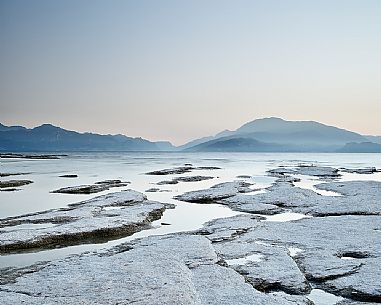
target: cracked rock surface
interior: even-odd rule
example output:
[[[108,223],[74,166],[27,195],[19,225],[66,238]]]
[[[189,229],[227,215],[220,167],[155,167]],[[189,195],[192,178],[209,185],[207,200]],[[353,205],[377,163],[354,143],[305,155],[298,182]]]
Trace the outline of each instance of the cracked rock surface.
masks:
[[[4,303],[51,304],[151,304],[162,305],[173,304],[196,305],[219,305],[223,304],[236,305],[268,304],[291,305],[302,305],[311,304],[309,300],[302,296],[292,296],[281,292],[265,294],[257,290],[245,281],[244,277],[232,269],[218,264],[218,257],[209,240],[203,236],[183,234],[166,235],[144,238],[101,253],[89,254],[74,256],[38,267],[35,271],[28,269],[24,275],[20,270],[18,277],[8,281],[3,279],[4,284],[0,286],[0,298]]]
[[[265,192],[254,194],[244,194],[244,192],[252,191],[245,185],[240,185],[238,181],[219,184],[208,189],[204,190],[188,192],[174,198],[184,201],[200,203],[208,203],[212,202],[226,205],[235,211],[267,215],[278,214],[287,211],[309,215],[316,216],[355,215],[381,215],[381,209],[380,203],[381,193],[381,182],[373,181],[354,181],[342,182],[338,181],[323,183],[316,185],[317,189],[335,192],[343,196],[323,196],[310,189],[295,187],[292,182],[282,180],[278,180],[271,186],[265,189]]]
[[[255,254],[261,254],[260,261],[246,262],[233,268],[247,277],[249,282],[253,281],[254,287],[271,289],[275,287],[281,290],[301,294],[309,290],[307,280],[324,290],[343,297],[366,302],[381,302],[381,273],[379,265],[381,258],[380,234],[381,230],[381,216],[345,216],[306,218],[297,221],[283,222],[260,221],[247,215],[241,215],[219,221],[209,223],[202,231],[206,238],[210,238],[218,254],[224,259],[237,259]],[[296,247],[303,251],[291,259],[286,250],[291,247]],[[232,231],[241,232],[234,237]],[[224,230],[230,233],[223,235]]]
[[[51,247],[58,245],[74,244],[89,241],[95,242],[97,238],[106,238],[117,236],[129,235],[148,227],[150,222],[160,218],[165,209],[173,206],[152,201],[148,201],[143,194],[132,190],[128,190],[96,197],[92,199],[70,205],[66,208],[41,212],[17,217],[13,217],[0,220],[0,251],[3,252],[39,247]]]

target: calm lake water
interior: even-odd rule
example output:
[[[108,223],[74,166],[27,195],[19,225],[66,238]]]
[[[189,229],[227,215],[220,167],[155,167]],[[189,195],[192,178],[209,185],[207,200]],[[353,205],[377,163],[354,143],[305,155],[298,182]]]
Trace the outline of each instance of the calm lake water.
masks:
[[[176,201],[173,197],[188,191],[206,188],[218,183],[236,180],[238,175],[249,175],[244,180],[253,183],[253,189],[264,188],[274,183],[274,178],[267,176],[266,171],[281,166],[296,166],[301,163],[335,167],[355,168],[372,167],[381,168],[381,154],[336,154],[302,153],[159,153],[148,152],[120,153],[70,153],[65,157],[55,160],[0,159],[0,172],[5,173],[23,172],[28,174],[20,176],[1,177],[0,180],[21,179],[31,180],[35,183],[21,187],[17,192],[0,192],[0,218],[64,207],[68,204],[81,201],[101,195],[126,189],[132,189],[145,193],[149,199],[175,204],[176,208],[165,211],[161,219],[154,222],[151,229],[142,231],[131,236],[97,244],[81,245],[57,249],[0,256],[0,268],[12,266],[23,266],[32,264],[38,261],[61,258],[71,254],[106,248],[140,237],[195,230],[202,227],[203,223],[217,218],[233,216],[240,213],[231,210],[227,207],[216,204],[203,205]],[[59,194],[50,192],[59,188],[84,184],[89,184],[107,179],[118,179],[131,182],[127,187],[115,188],[95,194],[85,195]],[[188,163],[197,166],[216,166],[222,168],[217,170],[199,170],[179,175],[157,176],[144,174],[150,171],[181,166]],[[173,185],[156,185],[159,181],[172,179],[177,176],[193,176],[196,175],[214,176],[214,179],[198,182],[183,182]],[[337,298],[315,289],[310,297],[319,305],[334,304]],[[341,180],[381,180],[381,173],[366,175],[343,173]],[[314,185],[322,182],[313,177],[301,176],[302,180],[297,186],[315,190]],[[268,217],[268,221],[286,221],[305,217],[292,213]],[[152,187],[167,191],[153,193],[145,191]],[[76,174],[79,178],[60,178],[65,174]],[[328,192],[319,191],[323,195],[336,195]],[[161,225],[162,221],[171,225]]]

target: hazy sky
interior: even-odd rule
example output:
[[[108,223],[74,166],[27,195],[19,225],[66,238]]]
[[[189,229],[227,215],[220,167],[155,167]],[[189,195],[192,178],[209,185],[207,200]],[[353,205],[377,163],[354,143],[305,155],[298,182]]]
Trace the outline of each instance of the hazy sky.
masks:
[[[294,120],[314,120],[367,134],[381,134],[381,1],[377,0],[317,0],[208,1],[154,0],[150,1],[38,0],[0,0],[0,122],[7,124],[20,124],[30,127],[49,122],[68,129],[106,133],[121,133],[131,136],[140,136],[153,140],[166,139],[178,144],[197,137],[214,134],[224,129],[235,129],[246,122],[259,117],[276,116]]]

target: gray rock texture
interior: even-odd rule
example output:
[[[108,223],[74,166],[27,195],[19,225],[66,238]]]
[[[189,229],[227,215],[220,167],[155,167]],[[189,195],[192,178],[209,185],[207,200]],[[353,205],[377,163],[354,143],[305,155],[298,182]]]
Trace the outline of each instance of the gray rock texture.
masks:
[[[103,181],[97,182],[91,185],[82,185],[69,187],[61,188],[57,190],[52,191],[52,193],[57,193],[76,194],[88,194],[101,192],[116,187],[122,187],[126,186],[131,182],[123,182],[120,180],[105,180]]]
[[[18,304],[23,302],[30,304],[132,304],[145,305],[149,304],[162,305],[174,304],[195,305],[219,305],[223,304],[236,305],[250,305],[254,304],[263,305],[275,304],[284,305],[305,305],[310,303],[304,296],[292,296],[282,293],[261,293],[246,282],[244,277],[232,269],[218,264],[218,257],[209,240],[202,236],[178,234],[173,235],[150,237],[119,246],[103,253],[87,254],[69,257],[63,260],[29,269],[23,274],[21,270],[17,270],[17,277],[1,279],[3,283],[0,287],[0,298],[4,304]]]
[[[46,211],[28,215],[8,218],[0,220],[0,252],[6,252],[31,248],[42,247],[47,248],[57,246],[62,246],[86,242],[90,241],[95,242],[102,239],[129,235],[148,227],[150,222],[160,218],[165,208],[173,206],[147,200],[144,194],[135,191],[129,190],[109,194],[71,205],[67,208]]]
[[[215,177],[207,176],[187,176],[185,177],[176,177],[171,180],[167,180],[161,181],[156,184],[160,185],[173,184],[177,184],[180,182],[195,182],[207,180],[212,179]]]
[[[262,258],[259,262],[245,262],[243,266],[233,267],[253,282],[254,287],[265,290],[274,287],[284,291],[296,293],[303,293],[309,289],[306,279],[323,290],[343,297],[366,302],[381,302],[381,272],[380,268],[381,254],[380,234],[381,230],[381,216],[341,216],[310,218],[305,218],[297,221],[281,222],[262,221],[247,215],[241,215],[221,221],[209,223],[200,233],[211,240],[216,251],[223,259],[229,259],[247,257],[253,254],[260,254]],[[300,248],[302,252],[293,257],[287,254],[287,249],[292,247]]]
[[[208,189],[196,191],[191,191],[175,197],[175,199],[189,202],[204,203],[210,203],[217,200],[226,198],[231,197],[239,193],[248,192],[253,191],[248,187],[252,185],[246,182],[240,181],[230,182],[222,183],[215,185]]]
[[[220,169],[222,168],[211,166],[207,166],[195,167],[190,164],[188,164],[184,166],[167,169],[158,170],[145,173],[148,175],[165,175],[182,174],[190,172],[194,170],[215,170]]]
[[[27,185],[33,183],[33,181],[29,180],[8,180],[6,181],[0,181],[0,188],[13,188],[22,186]]]

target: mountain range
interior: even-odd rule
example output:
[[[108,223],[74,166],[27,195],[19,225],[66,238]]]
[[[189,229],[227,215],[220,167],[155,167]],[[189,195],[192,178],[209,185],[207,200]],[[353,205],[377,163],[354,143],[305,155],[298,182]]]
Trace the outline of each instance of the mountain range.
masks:
[[[214,136],[203,137],[177,147],[173,146],[170,142],[153,142],[145,139],[129,137],[124,135],[103,135],[92,133],[81,133],[67,130],[48,124],[29,129],[22,126],[7,126],[0,124],[0,151],[12,152],[17,151],[185,151],[191,152],[214,151],[239,152],[381,152],[381,136],[367,136],[332,126],[325,125],[314,121],[288,121],[278,118],[273,117],[269,118],[257,119],[243,125],[234,131],[225,130]]]

